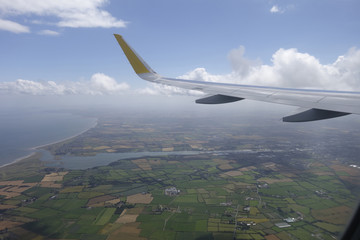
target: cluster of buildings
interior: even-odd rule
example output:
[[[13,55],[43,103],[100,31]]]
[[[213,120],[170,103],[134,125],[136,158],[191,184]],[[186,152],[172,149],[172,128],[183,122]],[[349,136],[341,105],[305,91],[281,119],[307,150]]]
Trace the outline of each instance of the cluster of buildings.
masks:
[[[291,217],[287,217],[289,218],[282,219],[286,222],[275,223],[276,226],[280,228],[285,228],[290,227],[292,226],[288,223],[293,223],[297,221],[298,219]]]
[[[175,187],[169,187],[171,188],[166,188],[165,191],[165,195],[168,196],[175,196],[179,194],[180,194],[180,190]]]

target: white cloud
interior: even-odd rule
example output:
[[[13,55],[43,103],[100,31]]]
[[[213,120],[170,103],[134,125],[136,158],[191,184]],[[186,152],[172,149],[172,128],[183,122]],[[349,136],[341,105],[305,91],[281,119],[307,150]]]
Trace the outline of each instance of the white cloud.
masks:
[[[0,30],[11,31],[9,32],[18,33],[29,33],[30,31],[28,27],[12,21],[1,19],[0,20]]]
[[[89,81],[70,82],[64,83],[56,83],[52,81],[38,82],[29,80],[19,79],[14,82],[0,82],[0,93],[15,94],[43,95],[99,95],[120,94],[124,92],[129,89],[129,85],[126,83],[118,83],[112,78],[102,73],[94,73]]]
[[[243,57],[244,50],[242,46],[238,49],[232,50],[229,55],[229,59],[233,69],[231,73],[222,75],[215,75],[208,72],[203,68],[197,68],[178,78],[193,79],[212,82],[224,82],[242,84],[259,85],[285,87],[308,88],[360,91],[360,50],[355,48],[350,49],[345,55],[339,57],[334,63],[328,64],[321,64],[319,60],[313,56],[307,53],[300,53],[296,48],[286,49],[280,49],[274,53],[271,60],[273,64],[269,65],[262,64],[258,61],[251,61]]]
[[[277,5],[273,5],[271,9],[270,10],[271,13],[283,13],[284,11],[285,10],[281,10]]]
[[[61,33],[51,30],[41,30],[43,31],[39,31],[38,34],[43,35],[53,36],[57,36]]]
[[[97,73],[92,75],[90,82],[91,83],[90,85],[91,89],[98,91],[100,92],[98,93],[113,93],[129,89],[129,85],[125,83],[121,83],[119,84],[112,78],[102,73]]]
[[[205,94],[204,93],[199,91],[185,89],[172,86],[165,85],[152,83],[148,83],[148,87],[141,89],[136,90],[136,93],[147,95],[165,95],[167,96],[178,95],[201,96]]]
[[[137,93],[145,95],[159,95],[160,93],[154,89],[154,86],[150,86],[152,87],[148,87],[141,89],[137,89],[136,92]]]
[[[273,54],[270,65],[262,64],[260,60],[249,60],[244,57],[245,48],[242,46],[229,52],[228,57],[232,67],[232,71],[228,74],[218,75],[209,73],[205,68],[197,68],[179,77],[180,79],[204,81],[254,85],[272,86],[279,87],[310,88],[318,89],[337,90],[360,91],[360,50],[353,48],[348,51],[345,55],[339,56],[335,62],[330,64],[321,64],[317,58],[307,53],[300,53],[296,48],[286,49],[280,49]],[[146,88],[136,90],[136,93],[150,95],[185,95],[200,96],[204,94],[198,91],[193,91],[171,86],[149,83]]]
[[[103,9],[104,7],[110,1],[104,0],[52,0],[48,1],[40,0],[0,0],[0,15],[9,17],[26,16],[30,22],[38,24],[52,24],[61,27],[68,27],[75,28],[84,27],[88,28],[95,27],[109,28],[114,27],[126,27],[127,22],[115,18],[108,12]],[[46,22],[42,17],[54,17],[59,20],[56,22]],[[41,20],[36,18],[41,18]]]
[[[333,63],[327,64],[321,64],[319,60],[313,56],[307,53],[301,53],[296,48],[286,49],[279,49],[272,55],[271,64],[262,64],[259,60],[255,61],[248,60],[244,56],[244,46],[237,49],[231,50],[228,57],[233,69],[230,73],[221,75],[211,74],[204,68],[197,68],[179,77],[183,79],[190,79],[202,81],[271,86],[280,87],[311,88],[318,89],[339,90],[360,91],[360,50],[352,47],[347,53],[337,58]],[[113,95],[125,93],[152,95],[186,95],[199,96],[203,94],[202,92],[187,90],[175,87],[149,83],[147,87],[130,91],[127,83],[118,83],[112,78],[102,73],[94,73],[89,80],[76,82],[56,83],[52,81],[40,82],[20,79],[14,82],[0,82],[0,93],[19,94],[44,95]]]
[[[241,74],[242,75],[247,75],[249,72],[252,66],[256,66],[261,64],[261,62],[260,60],[256,60],[254,61],[244,58],[245,48],[244,46],[240,46],[239,48],[231,50],[229,54],[228,53],[228,58],[232,66],[232,67],[236,72]]]

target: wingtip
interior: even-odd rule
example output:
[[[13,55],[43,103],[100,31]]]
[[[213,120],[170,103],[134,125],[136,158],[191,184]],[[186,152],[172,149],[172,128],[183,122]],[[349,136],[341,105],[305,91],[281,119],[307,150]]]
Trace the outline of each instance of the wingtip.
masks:
[[[148,73],[155,73],[144,61],[126,42],[122,36],[118,34],[114,34],[114,35],[116,39],[126,56],[128,60],[132,66],[134,70],[137,74]]]
[[[114,33],[115,34],[113,34],[116,39],[123,39],[122,35]]]

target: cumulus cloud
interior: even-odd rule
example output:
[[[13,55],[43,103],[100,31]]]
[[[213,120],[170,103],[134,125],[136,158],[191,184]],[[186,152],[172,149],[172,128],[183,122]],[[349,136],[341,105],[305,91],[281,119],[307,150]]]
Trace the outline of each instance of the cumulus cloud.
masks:
[[[124,83],[118,83],[112,78],[102,73],[95,73],[97,74],[93,74],[90,81],[91,84],[90,85],[91,89],[98,91],[101,93],[112,93],[119,92],[125,90],[129,88],[128,84]]]
[[[245,58],[244,55],[245,50],[243,46],[229,52],[228,57],[232,67],[232,71],[227,74],[211,74],[204,68],[197,68],[177,78],[203,81],[255,85],[282,87],[307,88],[334,90],[360,91],[360,50],[356,48],[352,48],[345,54],[337,58],[333,63],[327,64],[323,64],[315,57],[307,53],[301,53],[296,48],[285,49],[281,48],[272,55],[271,64],[264,64],[257,60],[253,61]],[[58,83],[51,81],[46,81],[42,82],[20,79],[14,82],[0,82],[0,93],[11,93],[38,95],[77,95],[81,94],[92,95],[101,95],[129,93],[151,95],[185,95],[200,96],[204,94],[198,91],[188,90],[170,86],[148,83],[147,87],[130,91],[127,82],[119,83],[109,76],[103,73],[94,73],[89,80],[74,82]]]
[[[137,89],[135,92],[139,94],[150,95],[165,95],[167,96],[178,95],[201,96],[205,94],[204,93],[199,91],[193,90],[189,90],[172,86],[164,85],[161,84],[149,83],[147,88]]]
[[[274,4],[270,10],[271,13],[276,13],[280,12],[279,7],[275,5]]]
[[[41,30],[43,31],[39,31],[38,34],[42,35],[55,36],[59,35],[61,33],[51,30]]]
[[[284,8],[280,8],[279,6],[275,5],[273,5],[270,10],[271,13],[275,14],[277,14],[275,13],[280,14],[285,12],[285,10],[289,10],[289,9],[293,8],[293,5],[288,5],[288,6]]]
[[[296,48],[285,49],[281,48],[274,53],[271,60],[272,64],[262,64],[260,60],[251,60],[244,57],[245,48],[241,45],[239,48],[231,50],[228,55],[228,58],[232,67],[232,71],[227,74],[214,74],[210,73],[204,68],[197,68],[185,74],[177,77],[181,79],[203,81],[267,86],[300,88],[307,89],[311,88],[316,89],[337,90],[360,91],[360,50],[352,47],[346,54],[339,56],[334,63],[326,64],[321,64],[317,58],[307,53],[300,53]],[[150,83],[146,88],[136,90],[137,94],[158,95],[183,95],[200,96],[204,94],[198,91],[188,90],[176,87]]]
[[[92,75],[91,80],[85,81],[73,82],[61,83],[57,83],[53,81],[46,81],[42,82],[20,79],[19,79],[14,82],[0,82],[0,93],[15,94],[43,95],[102,95],[117,94],[122,93],[129,89],[129,85],[126,83],[118,83],[112,78],[102,73],[96,73]]]
[[[222,82],[242,84],[259,85],[284,87],[307,88],[360,91],[360,50],[355,48],[350,49],[345,55],[339,56],[335,62],[328,64],[321,64],[317,58],[307,53],[300,53],[296,48],[286,49],[280,49],[273,54],[270,65],[265,64],[261,64],[259,60],[255,61],[248,60],[244,56],[244,46],[231,51],[228,56],[233,69],[231,73],[222,75],[217,75],[209,73],[205,68],[197,68],[178,78],[191,79],[213,82]]]
[[[102,9],[110,1],[106,0],[53,0],[49,1],[39,0],[0,0],[0,15],[3,16],[10,17],[25,16],[30,19],[29,22],[40,24],[51,24],[60,27],[80,28],[81,27],[89,28],[94,27],[110,28],[115,27],[125,27],[127,23],[125,21],[117,19],[108,12]],[[15,22],[7,20],[1,20],[13,24],[9,26],[1,28],[0,29],[15,32],[18,27],[20,26],[14,25]],[[47,22],[43,17],[54,17],[59,20],[55,22]],[[28,29],[28,31],[21,31],[23,32],[29,32],[29,31],[28,27],[22,26]],[[22,33],[19,30],[17,33]],[[22,25],[17,23],[18,25],[23,26]]]
[[[30,31],[28,27],[12,21],[8,20],[0,19],[0,30],[11,31],[9,32],[18,33],[29,33]]]

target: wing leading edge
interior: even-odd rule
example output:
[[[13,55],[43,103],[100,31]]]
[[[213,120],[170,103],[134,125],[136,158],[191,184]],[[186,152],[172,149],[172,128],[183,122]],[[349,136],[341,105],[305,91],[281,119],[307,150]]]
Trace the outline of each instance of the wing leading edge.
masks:
[[[301,107],[307,109],[306,111],[282,118],[284,122],[301,122],[312,121],[331,118],[352,114],[360,114],[360,92],[318,90],[308,89],[284,88],[223,83],[178,79],[163,77],[155,72],[126,42],[121,35],[114,34],[115,37],[133,68],[136,74],[141,78],[147,81],[178,87],[191,90],[198,90],[209,94],[209,96],[196,100],[196,103],[207,104],[216,104],[232,102],[247,99],[289,105]]]

